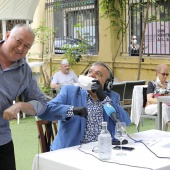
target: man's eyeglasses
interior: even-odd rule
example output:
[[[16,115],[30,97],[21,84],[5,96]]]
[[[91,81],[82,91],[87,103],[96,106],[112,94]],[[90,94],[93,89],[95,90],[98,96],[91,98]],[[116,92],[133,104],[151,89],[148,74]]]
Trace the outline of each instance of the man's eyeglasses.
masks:
[[[93,71],[95,70],[89,69],[88,73],[89,75],[94,74],[99,77],[102,77],[103,76],[102,72],[99,71],[95,72]]]
[[[131,40],[136,40],[138,38],[134,38]]]
[[[161,76],[169,76],[169,73],[159,73],[163,75]]]

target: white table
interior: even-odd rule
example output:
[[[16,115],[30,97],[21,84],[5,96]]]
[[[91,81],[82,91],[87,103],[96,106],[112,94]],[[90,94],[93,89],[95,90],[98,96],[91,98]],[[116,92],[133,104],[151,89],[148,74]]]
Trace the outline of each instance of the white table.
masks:
[[[43,62],[28,62],[28,63],[31,68],[34,67],[39,67],[43,65],[45,63]],[[34,72],[33,74],[37,81],[38,83],[41,75],[41,73],[40,72],[36,72],[38,73]]]
[[[159,115],[158,119],[159,121],[158,122],[158,126],[161,127],[162,127],[162,105],[163,101],[165,103],[170,103],[170,96],[159,96],[157,99],[157,103],[158,117]]]
[[[42,66],[44,63],[45,62],[28,62],[28,63],[30,67]]]
[[[140,120],[140,116],[142,112],[143,104],[143,88],[148,86],[146,85],[135,85],[133,91],[132,98],[131,113],[131,122],[134,122],[137,127],[138,125]]]
[[[102,162],[96,158],[91,155],[98,157],[97,153],[92,152],[93,147],[97,145],[97,142],[82,145],[81,150],[90,154],[86,154],[78,150],[78,146],[62,149],[50,152],[35,155],[32,166],[32,170],[111,170],[115,169],[122,170],[145,170],[149,168],[156,170],[170,170],[170,159],[162,159],[158,158],[152,153],[141,143],[136,143],[129,138],[127,138],[129,142],[126,146],[131,146],[136,149],[132,151],[123,151],[127,153],[127,155],[123,157],[115,155],[120,151],[114,150],[112,152],[112,158],[107,162]],[[160,156],[170,157],[170,133],[168,132],[156,130],[151,130],[147,131],[141,132],[129,135],[136,140],[143,140],[147,145],[153,151]],[[130,166],[140,166],[145,168],[132,167]]]

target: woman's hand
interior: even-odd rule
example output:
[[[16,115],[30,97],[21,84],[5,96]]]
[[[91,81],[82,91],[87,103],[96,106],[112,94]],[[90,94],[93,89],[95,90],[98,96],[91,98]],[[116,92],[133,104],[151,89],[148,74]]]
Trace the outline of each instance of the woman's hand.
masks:
[[[157,98],[153,98],[153,102],[155,103],[152,104],[157,104]]]
[[[148,95],[147,93],[147,102],[150,104],[157,104],[157,98],[155,98],[153,97],[153,93],[149,93]]]

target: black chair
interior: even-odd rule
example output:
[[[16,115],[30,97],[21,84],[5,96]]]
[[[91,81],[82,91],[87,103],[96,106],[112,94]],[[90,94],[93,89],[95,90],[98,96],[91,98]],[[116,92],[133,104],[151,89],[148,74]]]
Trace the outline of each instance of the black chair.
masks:
[[[56,97],[57,95],[57,90],[52,88],[50,89],[51,91],[51,97],[52,99]],[[50,83],[52,81],[53,77],[53,75],[50,79]]]
[[[51,89],[51,94],[52,96],[50,97],[55,98],[57,96],[57,92],[56,89]]]
[[[142,127],[144,124],[144,119],[147,118],[154,119],[155,121],[155,128],[159,130],[158,125],[158,116],[156,115],[149,115],[145,114],[145,108],[147,101],[147,87],[144,87],[143,90],[143,105],[142,112],[141,112],[139,124],[138,123],[137,130],[139,133],[140,129],[140,122],[142,122]]]
[[[131,109],[131,105],[132,97],[133,89],[135,85],[145,85],[146,81],[147,80],[140,80],[136,81],[125,81],[126,85],[124,97],[124,103],[123,107],[124,109],[128,109],[128,112],[130,112],[129,108],[130,109]]]
[[[113,85],[111,89],[113,91],[117,92],[120,96],[120,104],[123,108],[124,102],[124,98],[126,83],[124,82],[120,82],[122,83],[113,83]]]

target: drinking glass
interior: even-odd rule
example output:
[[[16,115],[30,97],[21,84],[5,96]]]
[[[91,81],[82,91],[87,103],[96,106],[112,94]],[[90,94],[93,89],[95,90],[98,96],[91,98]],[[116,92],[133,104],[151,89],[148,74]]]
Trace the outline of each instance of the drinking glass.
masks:
[[[125,156],[126,154],[127,153],[123,153],[122,150],[122,141],[126,138],[127,134],[126,129],[126,123],[124,122],[118,122],[116,123],[115,132],[115,138],[119,140],[120,142],[120,149],[121,147],[120,153],[116,154],[119,156]]]

